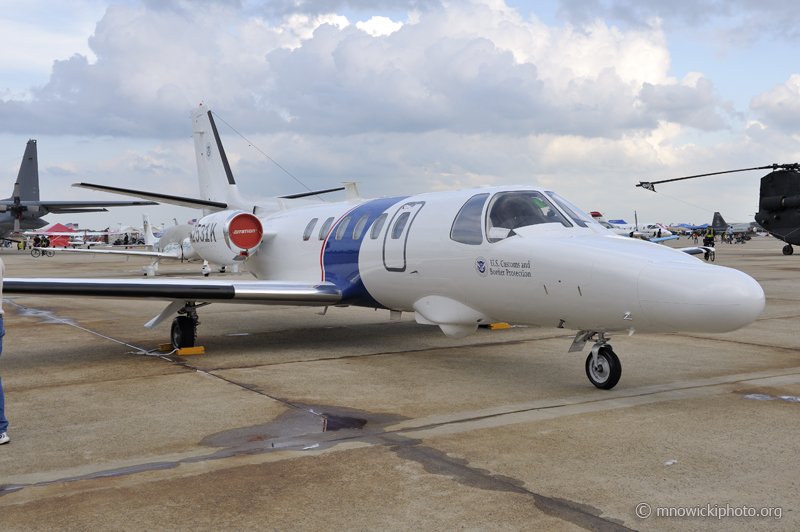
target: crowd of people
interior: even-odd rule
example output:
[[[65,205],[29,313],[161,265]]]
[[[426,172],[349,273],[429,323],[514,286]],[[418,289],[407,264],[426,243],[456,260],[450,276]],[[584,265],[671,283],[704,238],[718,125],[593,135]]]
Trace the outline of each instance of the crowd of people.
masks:
[[[703,241],[703,245],[712,246],[717,241],[731,244],[742,241],[739,237],[736,237],[732,227],[729,227],[726,231],[721,234],[717,234],[712,227],[708,226],[705,230],[701,231],[697,229],[693,229],[690,236],[694,243],[698,245],[699,238],[702,234]],[[717,236],[719,236],[719,240],[717,240]]]

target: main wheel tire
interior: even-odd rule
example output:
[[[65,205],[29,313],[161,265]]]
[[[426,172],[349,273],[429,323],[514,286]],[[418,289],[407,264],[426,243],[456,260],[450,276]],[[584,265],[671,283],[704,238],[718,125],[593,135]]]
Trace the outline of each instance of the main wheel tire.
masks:
[[[193,347],[195,340],[194,325],[191,318],[186,316],[179,316],[173,319],[171,330],[171,342],[174,349],[178,349],[188,347]]]
[[[783,247],[782,251],[784,255],[792,255],[794,250],[793,251],[793,247],[791,245],[787,244],[787,245]]]
[[[621,376],[621,364],[617,356],[613,351],[610,346],[604,346],[599,349],[597,356],[598,362],[598,366],[594,367],[592,354],[590,353],[586,360],[585,366],[587,376],[595,387],[608,390],[613,388],[618,382]]]

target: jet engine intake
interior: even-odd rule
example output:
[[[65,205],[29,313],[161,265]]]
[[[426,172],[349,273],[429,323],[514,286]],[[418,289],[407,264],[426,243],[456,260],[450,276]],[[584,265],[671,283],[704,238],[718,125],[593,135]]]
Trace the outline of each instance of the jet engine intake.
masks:
[[[190,240],[193,248],[203,259],[215,264],[228,264],[246,259],[254,249],[260,245],[263,235],[263,227],[258,218],[252,214],[244,211],[223,211],[206,216],[198,221],[193,227],[190,234]]]

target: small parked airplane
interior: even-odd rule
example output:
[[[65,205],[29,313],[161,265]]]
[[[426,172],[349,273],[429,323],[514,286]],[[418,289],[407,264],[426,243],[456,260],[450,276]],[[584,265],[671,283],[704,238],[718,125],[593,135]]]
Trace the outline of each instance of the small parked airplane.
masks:
[[[210,274],[212,267],[223,273],[228,272],[238,272],[238,263],[233,261],[226,264],[214,265],[200,256],[192,246],[190,236],[193,226],[186,224],[177,224],[165,230],[160,238],[155,238],[148,216],[145,212],[143,219],[144,249],[95,249],[71,248],[61,249],[57,251],[100,254],[147,257],[151,258],[151,264],[142,267],[142,275],[153,276],[158,269],[159,263],[165,260],[175,260],[191,262],[203,261],[202,273],[206,276]]]
[[[481,324],[500,322],[572,329],[578,332],[568,351],[581,351],[589,340],[594,343],[584,365],[588,379],[598,388],[612,389],[621,377],[621,362],[608,343],[610,334],[687,332],[720,333],[733,331],[752,323],[764,309],[765,295],[759,284],[743,272],[703,262],[678,250],[612,234],[555,192],[532,186],[492,187],[363,200],[353,183],[345,184],[347,200],[336,203],[323,203],[302,198],[250,198],[239,193],[211,113],[202,107],[191,112],[201,195],[196,199],[117,188],[115,192],[205,209],[205,215],[192,229],[189,237],[194,251],[216,265],[245,260],[255,280],[77,279],[6,279],[5,293],[69,297],[149,298],[169,301],[164,311],[145,325],[152,328],[174,315],[170,337],[175,348],[194,345],[199,307],[216,302],[312,306],[361,306],[386,309],[397,319],[402,311],[414,312],[417,323],[437,326],[449,337],[462,338],[474,333]],[[111,187],[81,184],[85,188],[109,191]]]
[[[40,201],[37,146],[36,140],[32,139],[27,142],[23,158],[13,190],[13,196],[0,201],[0,239],[12,232],[18,232],[22,229],[38,229],[49,224],[42,219],[47,213],[71,213],[104,212],[108,210],[104,207],[158,205],[152,201]]]
[[[636,216],[637,220],[635,224],[628,224],[623,220],[612,220],[608,221],[604,219],[601,213],[594,211],[591,214],[593,219],[607,229],[618,235],[639,238],[653,242],[661,242],[678,238],[666,225],[658,223],[639,223],[637,214]]]

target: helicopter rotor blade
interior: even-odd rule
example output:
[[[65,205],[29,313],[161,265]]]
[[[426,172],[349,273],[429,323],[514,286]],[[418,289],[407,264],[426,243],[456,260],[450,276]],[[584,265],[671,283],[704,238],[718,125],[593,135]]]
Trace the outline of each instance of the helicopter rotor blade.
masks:
[[[780,169],[795,170],[800,169],[800,164],[796,163],[791,164],[774,164],[766,166],[742,169],[701,174],[652,182],[641,182],[635,186],[640,187],[655,192],[654,184],[659,184],[696,178],[717,175],[740,172],[747,171],[769,169],[775,170]]]

